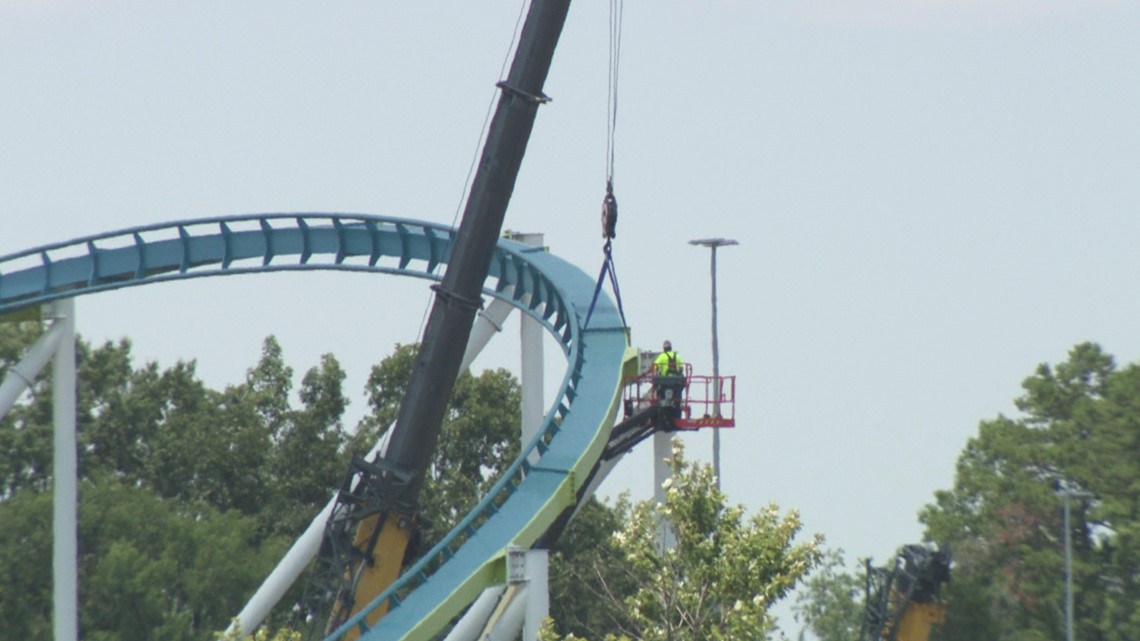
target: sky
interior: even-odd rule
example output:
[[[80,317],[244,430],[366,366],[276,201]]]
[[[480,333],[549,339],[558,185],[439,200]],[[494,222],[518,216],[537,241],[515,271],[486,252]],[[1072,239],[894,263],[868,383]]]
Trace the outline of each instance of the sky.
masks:
[[[1110,0],[712,0],[625,2],[615,145],[615,187],[621,210],[614,256],[634,345],[654,349],[667,337],[698,372],[711,372],[709,250],[687,245],[690,239],[725,236],[741,243],[718,252],[720,370],[737,377],[737,427],[722,434],[723,485],[732,503],[800,510],[807,533],[821,532],[850,558],[887,558],[897,546],[922,538],[916,512],[953,483],[955,460],[982,420],[1014,414],[1021,381],[1041,362],[1057,363],[1078,342],[1097,341],[1122,364],[1140,360],[1135,274],[1140,273],[1140,4]],[[516,1],[367,2],[98,0],[0,0],[0,255],[89,234],[166,221],[243,213],[311,211],[372,213],[453,223],[522,5]],[[364,411],[363,385],[369,368],[398,344],[417,340],[430,293],[422,280],[331,273],[210,279],[102,294],[77,301],[78,331],[91,342],[130,337],[137,358],[166,365],[192,357],[210,385],[237,384],[257,359],[263,337],[276,335],[298,376],[332,352],[347,370],[352,417]],[[541,109],[504,226],[543,234],[552,251],[594,276],[603,260],[598,216],[605,184],[608,4],[581,0],[573,5],[545,89],[554,100]],[[629,455],[602,490],[650,496],[652,463],[648,447]],[[515,366],[518,345],[509,328],[475,367]],[[711,434],[686,437],[691,457],[709,461]]]

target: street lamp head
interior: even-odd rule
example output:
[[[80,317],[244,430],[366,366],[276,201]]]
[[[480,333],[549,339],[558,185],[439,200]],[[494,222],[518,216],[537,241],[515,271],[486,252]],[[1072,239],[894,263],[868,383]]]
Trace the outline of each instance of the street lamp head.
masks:
[[[1094,498],[1095,495],[1087,491],[1075,488],[1068,485],[1066,485],[1055,491],[1055,494],[1063,498]]]
[[[688,241],[690,245],[699,246],[712,247],[712,248],[724,246],[739,245],[738,241],[732,239],[718,238],[709,238],[705,239],[697,239]]]

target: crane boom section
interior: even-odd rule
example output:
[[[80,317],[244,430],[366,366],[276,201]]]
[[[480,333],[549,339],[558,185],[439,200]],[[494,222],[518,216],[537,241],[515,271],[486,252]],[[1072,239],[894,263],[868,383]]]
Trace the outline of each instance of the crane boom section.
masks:
[[[571,0],[535,0],[529,9],[507,79],[499,83],[501,92],[458,230],[456,243],[441,282],[434,287],[435,297],[401,408],[383,459],[391,473],[382,481],[387,509],[406,518],[363,520],[356,540],[367,544],[360,552],[358,566],[347,571],[356,576],[354,593],[338,605],[332,621],[347,617],[375,597],[395,579],[392,567],[402,565],[410,537],[397,529],[417,512],[418,500],[477,310],[481,307],[481,293],[539,106],[548,100],[542,91]]]
[[[456,245],[436,294],[405,397],[393,432],[386,458],[391,464],[412,474],[403,499],[413,504],[435,445],[475,315],[480,305],[480,296],[539,105],[546,100],[542,91],[560,32],[569,8],[569,0],[536,0],[528,14],[508,79],[500,84],[502,90],[458,231]]]

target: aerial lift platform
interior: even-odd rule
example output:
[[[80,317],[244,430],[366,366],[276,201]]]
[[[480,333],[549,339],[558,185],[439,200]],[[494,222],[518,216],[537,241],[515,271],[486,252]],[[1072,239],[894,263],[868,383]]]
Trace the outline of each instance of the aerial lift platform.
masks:
[[[655,375],[651,366],[658,353],[644,351],[640,354],[643,373],[625,381],[623,396],[624,419],[614,426],[603,459],[609,460],[622,455],[656,432],[694,431],[704,428],[735,428],[735,376],[713,376],[693,374],[691,363],[683,363],[684,375],[674,376]],[[672,392],[675,388],[682,391],[676,397]],[[662,394],[658,392],[663,387],[669,390]]]

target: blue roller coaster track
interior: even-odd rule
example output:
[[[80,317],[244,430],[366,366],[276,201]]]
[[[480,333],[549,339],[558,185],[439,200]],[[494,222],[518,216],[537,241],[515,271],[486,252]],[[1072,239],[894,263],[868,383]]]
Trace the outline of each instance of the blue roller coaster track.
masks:
[[[635,364],[626,329],[615,306],[604,294],[594,308],[588,328],[583,324],[595,290],[593,280],[577,268],[545,251],[500,239],[483,292],[506,301],[539,321],[562,346],[568,366],[554,402],[535,438],[523,448],[502,478],[458,526],[387,589],[328,638],[337,639],[356,628],[364,641],[430,639],[487,586],[505,581],[507,548],[530,548],[578,499],[606,444],[620,401],[622,378]],[[449,227],[418,221],[359,214],[300,213],[233,216],[165,223],[88,236],[0,257],[0,314],[34,307],[55,300],[128,287],[193,278],[281,271],[330,270],[383,273],[437,280],[436,268],[449,260],[457,232]],[[364,618],[383,605],[391,610],[377,625],[369,627]],[[527,460],[537,450],[537,463]]]

